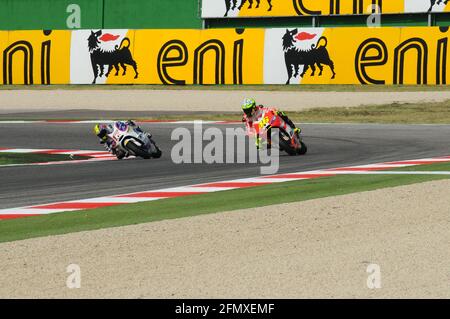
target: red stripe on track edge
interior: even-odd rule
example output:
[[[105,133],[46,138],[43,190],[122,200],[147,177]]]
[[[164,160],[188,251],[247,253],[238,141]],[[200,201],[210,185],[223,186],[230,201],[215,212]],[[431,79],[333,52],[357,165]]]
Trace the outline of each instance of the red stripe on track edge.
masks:
[[[34,151],[30,153],[37,154],[56,154],[63,153],[74,152],[77,150],[73,150],[67,149],[69,150],[44,150]]]
[[[196,185],[192,187],[225,187],[223,188],[230,187],[241,188],[259,186],[270,184],[272,184],[269,182],[215,182],[217,183],[212,183],[200,185]]]
[[[311,179],[323,177],[328,177],[335,176],[335,174],[280,174],[282,175],[277,175],[262,177],[267,179],[274,178],[283,178],[302,179]]]
[[[373,171],[388,170],[393,168],[394,167],[387,166],[385,167],[352,167],[344,168],[346,167],[340,168],[332,169],[328,169],[325,171]]]
[[[149,191],[151,192],[146,192],[138,193],[123,195],[115,196],[118,197],[122,197],[120,198],[129,197],[150,198],[169,198],[194,195],[203,194],[206,192],[155,192]]]

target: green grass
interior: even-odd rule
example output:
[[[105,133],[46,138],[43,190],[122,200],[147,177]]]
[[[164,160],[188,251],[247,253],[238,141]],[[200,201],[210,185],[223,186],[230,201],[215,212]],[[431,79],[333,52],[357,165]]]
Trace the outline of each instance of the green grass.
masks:
[[[412,124],[450,124],[450,100],[442,102],[430,103],[418,103],[394,104],[374,106],[347,107],[329,108],[317,108],[296,113],[291,116],[296,120],[303,122],[308,122],[365,123],[389,123]]]
[[[297,112],[286,112],[293,121],[301,123],[387,123],[391,124],[395,123],[402,124],[450,124],[450,100],[441,102],[422,104],[417,103],[395,104],[372,106],[348,107],[318,108]],[[242,113],[225,113],[223,114],[206,114],[184,115],[162,115],[150,119],[166,120],[199,120],[212,121],[216,120],[221,121],[240,121],[242,117]],[[137,120],[149,119],[150,118],[142,118]]]
[[[428,103],[394,103],[383,105],[370,105],[355,107],[344,107],[314,108],[307,110],[296,112],[286,112],[293,121],[301,123],[374,123],[397,124],[450,124],[450,99],[442,102]],[[164,114],[150,117],[140,118],[134,120],[175,120],[186,121],[193,120],[216,121],[240,121],[242,117],[238,106],[235,112],[227,112],[223,113],[213,112],[202,113],[196,112],[185,114]],[[331,87],[325,86],[286,86],[265,86],[260,89],[269,90],[328,91]],[[392,87],[364,86],[343,86],[333,86],[333,90],[340,91],[386,91],[393,90]],[[397,91],[441,90],[440,91],[450,90],[450,86],[440,86],[436,87],[422,86],[399,86],[394,88]],[[209,88],[229,90],[239,88],[226,86],[221,87],[211,86],[192,86],[193,89],[202,89]],[[168,88],[165,86],[131,86],[130,89],[137,89],[142,88],[155,89]],[[16,118],[11,118],[3,117],[0,121],[13,120],[19,120]],[[43,118],[38,117],[28,120],[49,120],[48,118]],[[115,89],[123,88],[123,86],[108,86],[108,88]],[[18,89],[23,88],[23,86],[11,86],[10,89]],[[187,88],[184,86],[179,87],[169,87],[173,89],[178,89]],[[92,89],[92,86],[82,86],[82,88],[88,89]],[[108,117],[103,117],[102,120],[113,119]],[[256,87],[252,86],[246,89],[252,90]],[[42,87],[43,90],[51,88],[53,87]],[[83,120],[76,118],[71,118],[71,120]],[[70,85],[67,89],[74,89]],[[238,86],[242,88],[246,88],[245,86]],[[58,118],[53,118],[52,120],[58,120]],[[99,86],[103,89],[106,86]]]
[[[279,183],[252,188],[227,191],[147,202],[75,212],[69,212],[18,219],[0,221],[0,242],[10,241],[42,236],[59,234],[149,222],[226,211],[277,204],[302,201],[312,199],[410,184],[449,178],[449,176],[421,175],[343,175],[334,177],[326,177],[317,179]],[[433,164],[404,169],[408,170],[415,170],[450,171],[450,164]]]
[[[378,85],[185,85],[181,86],[171,85],[91,85],[86,85],[4,85],[0,86],[0,90],[89,90],[179,90],[230,90],[273,91],[303,91],[326,92],[389,92],[412,91],[449,91],[450,87],[446,85],[437,86],[431,85],[388,85],[384,86]]]
[[[450,124],[450,100],[446,100],[448,101],[423,104],[415,103],[396,104],[396,103],[385,105],[350,107],[316,108],[297,112],[286,112],[289,117],[294,121],[300,123],[375,123],[398,124]],[[151,117],[135,118],[136,121],[149,120],[156,120],[187,121],[192,120],[215,121],[240,121],[242,117],[242,113],[237,112],[217,113],[212,112],[206,113],[194,113],[190,114],[164,114]],[[13,120],[17,120],[17,118],[2,118],[0,121]],[[45,120],[45,118],[33,118],[32,120]],[[114,118],[102,117],[103,121]],[[70,120],[83,120],[74,118]],[[53,120],[59,120],[55,118]]]
[[[446,100],[448,101],[423,104],[415,103],[396,104],[350,107],[317,108],[296,112],[286,112],[293,121],[300,123],[375,123],[398,124],[450,124],[450,100]],[[212,121],[240,121],[242,117],[242,113],[214,113],[175,114],[165,114],[157,116],[141,118],[136,118],[135,121],[146,120],[160,120],[183,121],[195,120]]]
[[[69,155],[55,154],[46,154],[24,153],[0,153],[0,165],[22,164],[37,163],[42,162],[61,161],[65,161],[82,159],[86,159],[89,157],[74,156],[70,159]]]

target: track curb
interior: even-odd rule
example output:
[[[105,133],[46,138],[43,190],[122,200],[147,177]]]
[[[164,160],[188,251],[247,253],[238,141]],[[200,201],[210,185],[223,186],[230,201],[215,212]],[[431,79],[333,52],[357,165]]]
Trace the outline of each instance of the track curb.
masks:
[[[0,209],[0,220],[18,218],[64,212],[69,211],[76,211],[141,202],[215,192],[227,190],[238,189],[299,180],[308,180],[316,178],[358,173],[388,170],[398,168],[431,164],[450,162],[450,156],[439,156],[441,157],[396,161],[354,166],[350,166],[319,170],[289,173],[230,180],[198,184],[157,190],[153,190],[108,196],[69,201],[5,209]]]

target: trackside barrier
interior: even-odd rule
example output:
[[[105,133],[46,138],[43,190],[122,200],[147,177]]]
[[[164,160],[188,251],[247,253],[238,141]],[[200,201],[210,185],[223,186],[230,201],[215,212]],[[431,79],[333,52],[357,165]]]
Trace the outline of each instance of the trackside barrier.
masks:
[[[13,84],[187,84],[422,84],[436,85],[447,84],[448,37],[449,27],[384,27],[380,28],[313,28],[235,29],[198,30],[192,29],[135,30],[119,29],[115,30],[37,31],[0,31],[0,46],[2,62],[0,66],[0,79],[4,85]]]
[[[265,17],[309,16],[334,15],[357,15],[377,13],[390,14],[440,12],[450,12],[450,2],[445,0],[281,0],[202,0],[202,18],[214,18],[227,17],[231,18],[252,17],[258,18]]]

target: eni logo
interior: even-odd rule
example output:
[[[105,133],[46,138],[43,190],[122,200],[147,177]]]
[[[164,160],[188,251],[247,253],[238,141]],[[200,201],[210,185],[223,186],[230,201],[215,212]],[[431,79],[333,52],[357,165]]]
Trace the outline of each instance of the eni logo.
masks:
[[[29,85],[34,84],[33,74],[34,62],[34,50],[32,45],[30,42],[23,40],[19,40],[8,46],[3,52],[3,84],[7,85],[14,84],[13,77],[14,60],[17,64],[23,61],[23,80],[25,85]],[[41,68],[41,84],[51,84],[50,73],[50,64],[51,40],[42,41],[40,48],[41,52],[41,58],[40,62]],[[44,30],[43,33],[46,36],[50,36],[52,30]],[[21,55],[24,60],[14,59],[20,57]],[[17,53],[23,53],[18,56]]]
[[[415,83],[419,85],[428,84],[431,82],[428,75],[428,71],[433,67],[436,71],[436,78],[435,82],[438,86],[447,84],[447,67],[448,45],[448,37],[444,37],[437,40],[435,44],[420,37],[415,37],[407,39],[394,48],[393,53],[389,50],[387,44],[381,39],[376,37],[367,39],[360,44],[356,52],[355,61],[355,69],[357,78],[361,84],[387,84],[384,78],[377,79],[370,75],[370,70],[380,68],[384,66],[388,63],[389,59],[393,59],[393,68],[392,73],[393,79],[392,84],[404,84],[405,74],[410,74],[415,71],[416,79]],[[417,59],[415,64],[408,64],[406,60],[407,53],[414,52]],[[440,33],[447,33],[450,27],[439,27]],[[436,47],[435,55],[430,48]]]
[[[192,69],[193,84],[204,84],[205,54],[212,52],[214,57],[214,66],[215,84],[225,84],[225,73],[226,69],[225,60],[225,56],[226,50],[225,45],[220,39],[211,39],[202,43],[193,50],[193,71]],[[178,39],[174,39],[165,43],[161,48],[158,55],[157,66],[159,78],[163,84],[169,84],[182,85],[186,84],[186,79],[176,79],[169,73],[169,69],[183,67],[187,65],[189,60],[189,51],[186,43]],[[243,65],[244,43],[244,39],[240,39],[233,42],[233,64],[232,68],[233,76],[233,84],[243,84]],[[237,35],[241,35],[246,31],[243,29],[236,29]]]
[[[380,9],[380,12],[382,12],[382,0],[353,0],[352,12],[344,12],[341,9],[341,0],[331,0],[326,5],[324,0],[321,4],[325,4],[326,8],[324,7],[320,8],[320,10],[316,10],[312,9],[304,3],[306,0],[293,0],[294,8],[298,15],[320,15],[324,14],[325,9],[328,9],[330,15],[349,14],[364,14],[365,4],[369,3],[372,5],[371,8],[375,7]],[[318,5],[317,1],[313,4]]]

